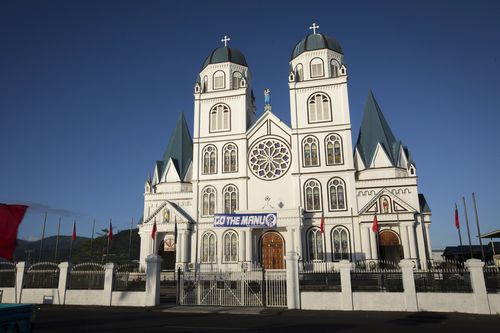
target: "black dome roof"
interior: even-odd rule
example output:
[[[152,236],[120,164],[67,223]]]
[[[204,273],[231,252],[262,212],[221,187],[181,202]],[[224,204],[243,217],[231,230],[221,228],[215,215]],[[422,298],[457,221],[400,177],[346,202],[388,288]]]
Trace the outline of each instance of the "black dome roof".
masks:
[[[231,62],[248,67],[245,56],[238,50],[234,48],[225,47],[221,47],[212,51],[210,55],[204,61],[202,69],[204,69],[207,65],[211,64],[227,62]]]
[[[338,42],[334,39],[321,33],[312,34],[307,36],[296,44],[292,52],[291,60],[292,60],[304,52],[313,50],[322,49],[329,49],[339,53],[343,54],[342,48]]]

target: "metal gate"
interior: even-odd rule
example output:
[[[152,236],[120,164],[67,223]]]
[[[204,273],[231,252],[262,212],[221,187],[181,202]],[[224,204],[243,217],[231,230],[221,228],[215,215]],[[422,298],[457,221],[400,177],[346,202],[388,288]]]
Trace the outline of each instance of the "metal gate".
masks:
[[[179,288],[178,296],[180,305],[205,305],[228,306],[255,306],[286,307],[286,274],[285,270],[273,271],[251,270],[253,271],[209,272],[199,272],[189,271],[180,273],[178,286]]]

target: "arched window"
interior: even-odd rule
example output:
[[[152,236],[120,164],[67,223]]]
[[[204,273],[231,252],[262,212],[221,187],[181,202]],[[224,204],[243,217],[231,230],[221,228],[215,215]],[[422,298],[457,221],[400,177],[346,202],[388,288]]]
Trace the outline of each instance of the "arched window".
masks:
[[[304,77],[303,72],[303,67],[300,63],[296,65],[295,69],[296,81],[303,81]]]
[[[332,77],[338,77],[339,75],[339,66],[340,68],[338,61],[336,59],[332,59],[330,63],[331,78]]]
[[[211,108],[210,115],[210,132],[221,131],[226,131],[230,129],[230,110],[228,106],[224,104],[218,104]]]
[[[234,211],[238,209],[238,189],[233,185],[228,185],[223,189],[224,207],[224,213],[226,214],[230,214],[234,213]]]
[[[227,143],[223,148],[223,172],[236,172],[237,170],[237,147],[236,145],[232,143]]]
[[[311,96],[308,100],[308,108],[309,122],[311,123],[325,121],[330,121],[331,119],[330,101],[327,95],[320,93],[316,93]]]
[[[238,236],[236,232],[232,230],[228,230],[224,235],[223,240],[223,250],[224,248],[223,257],[223,261],[226,262],[237,262],[238,260]]]
[[[307,259],[312,260],[324,260],[323,240],[323,236],[319,228],[311,228],[308,232],[307,237],[309,253],[308,251],[309,258]]]
[[[216,191],[213,187],[209,186],[208,186],[203,189],[202,194],[202,212],[203,216],[210,216],[214,215],[216,207]]]
[[[307,136],[303,141],[303,156],[304,166],[319,166],[319,162],[318,141],[314,136]]]
[[[328,186],[329,202],[330,210],[345,210],[346,208],[345,197],[346,199],[345,186],[344,181],[339,178],[334,178],[329,181]]]
[[[387,196],[381,196],[380,200],[380,204],[381,210],[380,208],[380,213],[386,214],[391,212],[390,206],[390,202],[391,202],[389,197]]]
[[[207,92],[208,90],[208,77],[206,76],[204,76],[202,86],[202,92]]]
[[[204,147],[202,154],[203,158],[203,174],[212,174],[216,173],[217,158],[216,159],[217,152],[216,147],[212,145],[209,145]]]
[[[325,142],[327,161],[327,165],[343,164],[342,144],[342,141],[340,136],[336,134],[331,134],[326,137]]]
[[[316,180],[312,179],[314,180],[310,180],[305,183],[305,207],[306,211],[317,211],[321,210],[321,188],[320,183]]]
[[[232,80],[233,89],[237,89],[240,88],[241,81],[243,76],[242,75],[240,72],[235,71],[233,74],[233,82]]]
[[[320,58],[315,58],[311,60],[310,64],[311,78],[324,76],[323,65],[323,60]]]
[[[216,262],[216,238],[215,234],[210,232],[207,232],[203,234],[202,239],[201,263],[212,263]]]
[[[222,71],[216,71],[213,75],[213,88],[214,90],[219,89],[221,89],[225,88],[225,73]]]
[[[336,260],[350,260],[350,249],[349,232],[343,227],[335,227],[332,231],[331,237],[332,241],[332,245],[333,259]]]

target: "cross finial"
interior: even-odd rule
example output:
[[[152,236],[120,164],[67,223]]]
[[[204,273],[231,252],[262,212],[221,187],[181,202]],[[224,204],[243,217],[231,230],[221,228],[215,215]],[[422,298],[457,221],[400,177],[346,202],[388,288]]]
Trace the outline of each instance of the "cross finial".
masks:
[[[317,23],[313,23],[311,27],[308,28],[311,30],[313,30],[313,34],[316,34],[316,29],[320,28],[318,27],[320,26],[315,24]]]
[[[228,36],[224,36],[224,38],[220,41],[223,42],[225,47],[227,47],[227,42],[231,40],[230,39]]]

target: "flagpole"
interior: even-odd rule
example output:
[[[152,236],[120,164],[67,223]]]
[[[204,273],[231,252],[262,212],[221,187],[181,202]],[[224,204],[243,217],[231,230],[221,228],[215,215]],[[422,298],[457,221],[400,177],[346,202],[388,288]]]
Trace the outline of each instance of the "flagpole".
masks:
[[[74,219],[72,233],[70,244],[70,248],[69,257],[68,261],[71,262],[72,253],[73,241],[73,236],[75,228],[76,220],[77,219]]]
[[[355,239],[354,226],[353,211],[352,206],[350,210],[351,214],[351,220],[352,236],[352,240],[354,256],[352,256],[351,260],[354,261],[356,260],[356,252]]]
[[[61,217],[59,217],[58,226],[56,241],[55,248],[54,262],[57,262],[57,256],[59,240],[60,232],[61,221]]]
[[[466,222],[467,231],[469,244],[470,254],[470,258],[473,258],[473,252],[472,247],[470,230],[469,226],[468,215],[466,205],[465,197],[463,195],[462,200],[463,198],[464,211]]]
[[[110,237],[112,230],[111,232],[112,224],[112,219],[110,218],[109,226],[108,231],[107,248],[107,250],[106,259],[109,260],[109,251]]]
[[[90,247],[90,261],[92,261],[92,257],[93,245],[94,238],[95,222],[95,217],[93,220],[92,233]]]
[[[459,237],[460,247],[460,253],[462,257],[462,262],[464,259],[463,250],[462,239],[461,234],[460,225],[456,223],[456,225]],[[458,212],[457,204],[455,203],[456,212]]]
[[[475,195],[474,191],[472,194],[474,209],[477,227],[478,236],[480,245],[482,258],[483,262],[485,262],[485,258],[484,249],[483,247],[481,235],[479,221],[478,217],[476,201]]]
[[[133,218],[133,216],[130,223],[129,235],[129,239],[128,254],[128,258],[130,261],[131,255],[131,251],[132,235]]]
[[[39,259],[38,261],[40,262],[42,257],[43,241],[45,236],[45,232],[47,217],[47,212],[45,212],[44,222],[43,224],[42,235],[40,245],[39,255]]]

